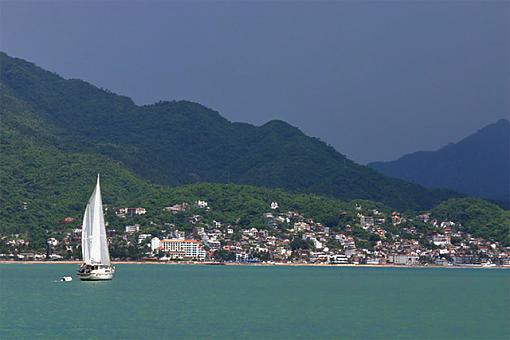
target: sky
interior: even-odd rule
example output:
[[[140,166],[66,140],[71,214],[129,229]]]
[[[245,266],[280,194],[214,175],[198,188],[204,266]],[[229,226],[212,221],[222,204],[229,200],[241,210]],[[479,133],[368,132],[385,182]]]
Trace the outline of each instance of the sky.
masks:
[[[162,100],[192,100],[218,111],[229,120],[260,125],[274,119],[283,120],[335,147],[337,151],[362,164],[372,161],[391,160],[417,150],[432,150],[461,139],[486,125],[510,115],[510,1],[244,1],[16,1],[0,0],[0,49],[10,55],[28,60],[68,78],[80,78],[93,84],[130,97],[138,104],[147,104]]]

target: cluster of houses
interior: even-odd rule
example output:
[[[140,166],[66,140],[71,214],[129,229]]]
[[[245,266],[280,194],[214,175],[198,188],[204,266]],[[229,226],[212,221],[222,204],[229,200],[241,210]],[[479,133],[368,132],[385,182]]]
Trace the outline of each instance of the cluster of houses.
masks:
[[[278,202],[268,203],[268,211],[261,216],[265,224],[257,227],[241,227],[236,224],[207,219],[207,214],[212,210],[207,201],[199,200],[192,203],[185,202],[166,207],[162,211],[171,214],[186,214],[189,228],[182,230],[170,223],[165,222],[157,236],[147,232],[144,224],[129,224],[129,217],[146,215],[146,208],[121,208],[115,211],[116,215],[126,221],[123,231],[108,230],[109,242],[115,237],[140,250],[139,258],[129,258],[138,260],[143,259],[157,261],[211,261],[292,263],[394,265],[423,265],[510,266],[510,248],[464,233],[457,223],[450,221],[439,221],[432,218],[430,212],[409,218],[398,212],[384,213],[375,209],[367,210],[357,204],[351,223],[328,227],[296,211],[280,211]],[[0,241],[3,245],[4,252],[0,254],[0,259],[25,260],[62,259],[69,253],[77,254],[81,243],[81,228],[69,230],[60,240],[54,237],[48,238],[46,253],[27,252],[30,243],[19,235],[2,236]],[[418,227],[410,220],[417,221],[426,226],[425,230]],[[154,227],[154,223],[148,220],[146,224]]]

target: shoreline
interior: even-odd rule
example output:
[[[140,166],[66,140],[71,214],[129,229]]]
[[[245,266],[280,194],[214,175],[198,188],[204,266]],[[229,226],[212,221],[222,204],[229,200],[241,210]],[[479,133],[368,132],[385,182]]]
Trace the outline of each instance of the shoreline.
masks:
[[[346,264],[306,263],[238,263],[199,262],[189,261],[176,262],[150,261],[112,261],[112,264],[117,265],[121,264],[136,265],[187,265],[222,266],[234,266],[265,267],[340,267],[363,268],[429,268],[468,269],[472,268],[491,269],[510,269],[510,266],[501,266],[485,267],[482,265],[457,265],[453,266],[433,265],[412,265],[378,264]],[[78,265],[82,263],[81,261],[73,261],[69,260],[65,261],[18,261],[0,260],[0,264],[74,264]]]

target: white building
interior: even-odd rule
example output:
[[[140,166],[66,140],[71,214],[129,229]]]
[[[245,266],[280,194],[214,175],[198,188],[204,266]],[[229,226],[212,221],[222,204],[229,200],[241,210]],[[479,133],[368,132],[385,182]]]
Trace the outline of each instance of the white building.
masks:
[[[205,228],[203,227],[196,227],[195,226],[194,231],[197,235],[201,235],[205,234]]]
[[[176,230],[173,232],[174,238],[175,239],[184,240],[185,238],[185,231]]]
[[[407,255],[397,254],[390,254],[388,258],[388,262],[390,263],[402,265],[414,265],[419,263],[419,256],[411,254]]]
[[[58,240],[52,237],[50,238],[48,238],[47,242],[49,245],[54,247],[58,245],[59,241],[58,243]]]
[[[195,240],[175,239],[165,239],[160,241],[160,247],[163,251],[167,253],[170,258],[179,259],[188,259],[201,260],[205,259],[207,253],[203,248],[201,243]]]
[[[176,204],[172,206],[166,207],[162,210],[170,212],[174,214],[188,210],[189,204],[184,202],[180,204]]]
[[[148,238],[149,238],[153,235],[149,234],[140,234],[138,237],[138,244],[142,243],[142,242]]]
[[[198,200],[196,204],[197,207],[202,209],[204,208],[208,208],[208,202],[206,201]]]
[[[391,217],[393,226],[394,225],[398,225],[405,221],[403,219],[398,212],[393,212]]]
[[[348,258],[346,255],[342,254],[338,254],[336,255],[330,255],[328,258],[328,262],[332,264],[348,264]]]
[[[249,260],[249,254],[245,253],[237,253],[236,256],[236,262],[245,262]]]
[[[432,242],[437,246],[445,246],[450,244],[450,238],[449,234],[440,234],[434,233],[432,236]]]
[[[151,239],[151,249],[154,253],[154,251],[159,249],[161,245],[160,243],[161,243],[160,239],[157,237],[155,237]]]
[[[366,229],[370,227],[373,227],[375,223],[374,218],[371,216],[367,216],[361,215],[360,218],[360,223],[363,228]]]
[[[318,249],[322,249],[323,247],[323,246],[322,242],[321,242],[314,237],[311,237],[310,240],[314,245],[315,248]]]
[[[221,248],[221,242],[219,240],[215,239],[211,239],[206,242],[206,243],[208,247],[212,250],[217,250]]]
[[[135,225],[126,226],[125,228],[125,232],[128,233],[132,233],[139,232],[140,228],[140,226],[139,224],[135,224]]]
[[[295,225],[294,226],[293,230],[294,232],[298,232],[309,231],[310,229],[310,225],[304,222],[297,222],[293,224]]]
[[[142,207],[132,208],[127,207],[125,208],[120,208],[117,212],[116,214],[119,216],[127,216],[142,215],[146,214],[146,209]]]

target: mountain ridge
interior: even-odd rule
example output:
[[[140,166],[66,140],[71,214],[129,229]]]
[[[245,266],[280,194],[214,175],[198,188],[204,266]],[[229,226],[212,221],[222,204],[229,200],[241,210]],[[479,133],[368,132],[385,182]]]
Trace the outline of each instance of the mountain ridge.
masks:
[[[424,209],[429,208],[447,198],[460,196],[454,192],[442,190],[429,190],[413,184],[381,175],[367,167],[357,164],[317,138],[306,136],[301,130],[282,121],[274,120],[257,127],[250,124],[230,122],[219,113],[200,104],[187,101],[162,101],[149,105],[137,106],[130,98],[118,95],[80,80],[67,80],[32,63],[0,53],[0,90],[16,98],[27,106],[50,126],[55,128],[52,138],[62,140],[58,146],[61,150],[98,155],[114,160],[140,177],[160,185],[179,185],[199,182],[234,183],[281,188],[288,191],[319,194],[345,199],[370,199],[380,201],[390,206],[407,209]]]
[[[434,151],[420,151],[405,155],[393,161],[385,162],[374,162],[367,165],[386,175],[395,177],[414,182],[427,187],[435,188],[439,187],[452,189],[468,195],[480,197],[497,201],[506,206],[510,206],[510,122],[506,119],[501,119],[484,127],[455,143],[450,143]]]

